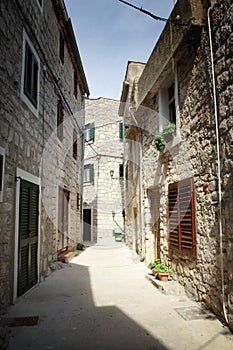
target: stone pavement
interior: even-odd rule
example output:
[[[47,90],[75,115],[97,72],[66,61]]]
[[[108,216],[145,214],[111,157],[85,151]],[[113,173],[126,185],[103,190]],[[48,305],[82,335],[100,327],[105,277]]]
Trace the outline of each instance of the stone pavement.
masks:
[[[199,304],[189,299],[175,282],[164,282],[166,295],[147,280],[149,271],[146,266],[133,255],[123,243],[111,241],[111,245],[100,243],[96,245],[92,245],[72,260],[70,264],[61,265],[62,269],[57,270],[10,308],[4,318],[16,317],[39,316],[36,326],[9,327],[9,341],[8,350],[24,350],[28,349],[39,350],[51,349],[58,350],[182,350],[233,350],[233,335],[213,314],[203,311]]]

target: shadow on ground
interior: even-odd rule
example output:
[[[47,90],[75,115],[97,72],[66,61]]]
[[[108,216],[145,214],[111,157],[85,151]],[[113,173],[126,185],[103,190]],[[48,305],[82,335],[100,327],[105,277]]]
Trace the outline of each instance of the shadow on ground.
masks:
[[[115,306],[96,307],[93,300],[88,269],[88,267],[75,264],[70,265],[54,273],[23,298],[15,305],[10,308],[7,317],[26,316],[39,316],[39,320],[37,325],[29,327],[29,326],[9,328],[9,344],[7,349],[12,350],[36,349],[77,350],[110,350],[114,349],[119,350],[164,350],[169,349],[164,346],[160,340],[154,338],[144,329]]]

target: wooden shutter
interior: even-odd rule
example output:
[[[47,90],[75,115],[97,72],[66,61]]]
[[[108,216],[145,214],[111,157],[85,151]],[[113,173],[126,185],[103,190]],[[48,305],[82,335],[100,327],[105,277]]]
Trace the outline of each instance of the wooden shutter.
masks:
[[[64,47],[65,43],[64,45],[64,40],[62,32],[60,30],[60,38],[59,53],[60,59],[62,63],[63,65],[64,63]]]
[[[94,140],[95,136],[95,130],[94,123],[90,123],[90,135],[89,140]]]
[[[77,84],[77,72],[78,71],[74,70],[74,95],[77,100],[77,91],[78,93]]]
[[[177,250],[181,252],[185,252],[194,255],[196,254],[196,236],[195,213],[195,202],[194,185],[193,180],[194,179],[190,178],[176,183],[170,184],[168,189],[169,211],[169,238],[170,248]]]
[[[179,209],[178,194],[178,183],[174,183],[169,185],[168,193],[169,205],[169,218],[170,244],[170,248],[175,248],[173,249],[179,250],[180,248],[179,243],[180,239],[179,234],[179,212],[178,207]]]
[[[90,164],[90,182],[93,181],[94,181],[94,164]]]
[[[20,194],[20,204],[19,227],[19,265],[18,280],[18,296],[20,296],[37,283],[38,275],[38,216],[39,194],[39,187],[36,185],[21,179]]]
[[[123,134],[123,124],[121,121],[119,124],[119,137],[122,141],[124,135]]]

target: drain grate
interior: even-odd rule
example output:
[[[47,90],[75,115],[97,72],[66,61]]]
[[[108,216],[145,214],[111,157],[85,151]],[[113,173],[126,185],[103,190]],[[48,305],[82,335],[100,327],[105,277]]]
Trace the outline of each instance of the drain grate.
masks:
[[[27,316],[25,317],[16,317],[4,318],[0,318],[0,326],[16,327],[25,326],[33,326],[37,324],[38,322],[39,316]]]
[[[199,307],[193,306],[195,307],[189,307],[175,308],[175,310],[184,320],[188,320],[205,319],[216,319],[215,315],[209,311],[204,309],[202,309]]]

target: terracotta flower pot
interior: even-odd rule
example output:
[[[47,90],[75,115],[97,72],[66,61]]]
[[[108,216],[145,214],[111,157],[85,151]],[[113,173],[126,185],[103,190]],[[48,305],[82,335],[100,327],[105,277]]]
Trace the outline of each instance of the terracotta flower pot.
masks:
[[[164,281],[164,282],[168,281],[169,273],[158,273],[158,276],[159,280]]]
[[[152,274],[156,277],[157,277],[158,273],[154,270],[152,268],[151,272],[152,270]]]

